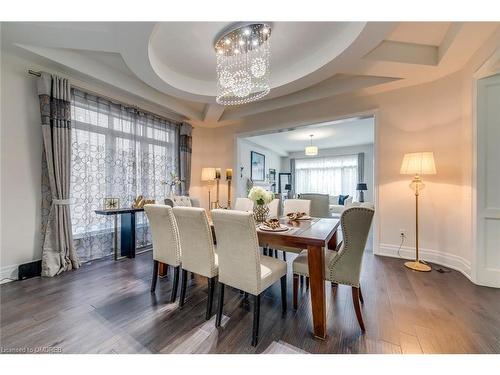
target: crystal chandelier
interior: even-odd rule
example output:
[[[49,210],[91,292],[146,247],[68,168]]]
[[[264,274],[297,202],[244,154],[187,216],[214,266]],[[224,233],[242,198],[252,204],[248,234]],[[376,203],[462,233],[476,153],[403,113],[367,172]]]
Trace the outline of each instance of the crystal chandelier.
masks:
[[[269,81],[269,60],[270,56],[269,43],[271,32],[270,25],[263,23],[251,23],[231,29],[216,39],[215,46],[217,61],[217,93],[216,102],[222,105],[238,105],[258,100],[268,94],[270,90]]]

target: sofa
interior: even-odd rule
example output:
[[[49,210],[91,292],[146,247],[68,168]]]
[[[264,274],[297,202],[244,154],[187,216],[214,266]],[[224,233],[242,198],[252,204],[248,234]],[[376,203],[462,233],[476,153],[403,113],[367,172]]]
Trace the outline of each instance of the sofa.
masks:
[[[338,202],[339,196],[337,195],[330,195],[329,200],[329,210],[331,215],[340,217],[340,215],[347,206],[353,203],[353,198],[354,197],[350,196],[344,200],[344,205],[339,205]]]

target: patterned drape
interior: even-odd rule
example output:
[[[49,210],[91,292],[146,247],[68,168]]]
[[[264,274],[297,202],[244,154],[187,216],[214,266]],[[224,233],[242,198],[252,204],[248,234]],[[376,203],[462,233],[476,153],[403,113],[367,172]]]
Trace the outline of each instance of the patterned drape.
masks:
[[[190,182],[191,176],[191,166],[192,144],[192,125],[185,123],[183,123],[180,128],[180,152],[179,156],[180,166],[180,172],[179,176],[182,182],[181,185],[181,195],[189,195]]]
[[[80,265],[73,243],[70,209],[70,203],[71,147],[70,85],[68,80],[43,72],[37,82],[37,88],[40,104],[42,132],[44,147],[42,158],[42,196],[47,199],[42,204],[42,236],[43,240],[42,249],[42,276],[54,276],[62,272],[76,268]]]
[[[139,195],[161,202],[170,194],[170,188],[164,183],[170,180],[171,172],[178,172],[178,125],[165,118],[117,103],[73,88],[72,104],[73,146],[71,186],[73,234],[75,239],[75,247],[79,257],[84,262],[112,255],[114,222],[112,217],[97,215],[94,210],[102,209],[104,198],[119,198],[119,207],[131,207],[133,200]],[[151,236],[145,215],[138,212],[136,236],[138,247],[151,243]]]

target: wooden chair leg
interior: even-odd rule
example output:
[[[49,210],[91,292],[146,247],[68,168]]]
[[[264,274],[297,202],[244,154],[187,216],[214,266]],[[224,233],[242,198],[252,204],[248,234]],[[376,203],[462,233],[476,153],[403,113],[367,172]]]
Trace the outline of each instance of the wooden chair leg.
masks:
[[[153,293],[155,292],[158,276],[159,261],[155,260],[153,262],[153,271],[151,287],[151,293]]]
[[[359,292],[359,288],[353,287],[352,288],[352,298],[354,307],[358,322],[360,327],[363,332],[365,331],[365,328],[362,316],[360,305]]]
[[[170,302],[172,303],[175,302],[177,295],[178,286],[179,282],[180,266],[178,266],[174,268],[174,276],[172,289],[171,294],[171,298]]]
[[[283,253],[283,259],[286,263],[287,259],[286,257],[286,253],[284,250]]]
[[[274,252],[274,257],[277,258],[278,258],[278,250],[275,249]]]
[[[285,314],[287,310],[287,276],[285,275],[281,277],[281,295],[282,309],[282,313]]]
[[[263,249],[263,255],[266,256],[268,255],[268,250],[266,246],[264,246]]]
[[[195,273],[191,272],[190,277],[190,278],[192,281],[195,277]]]
[[[294,310],[296,310],[298,305],[298,293],[299,279],[299,275],[297,274],[293,274],[293,306]]]
[[[215,286],[215,277],[211,277],[213,278],[208,278],[208,294],[207,305],[206,316],[206,320],[210,319],[212,315],[213,305],[213,301]]]
[[[181,283],[180,299],[179,306],[182,307],[184,306],[187,286],[188,271],[183,269],[182,268]]]
[[[252,341],[251,345],[255,347],[256,345],[257,347],[259,330],[260,309],[260,295],[256,295],[258,296],[254,296],[254,307],[253,322]]]
[[[306,276],[305,279],[306,286],[306,290],[310,289],[309,288],[309,277]]]
[[[304,276],[302,275],[300,275],[300,286],[302,289],[304,282]]]
[[[219,282],[219,298],[218,302],[216,320],[216,324],[215,322],[216,327],[220,327],[222,318],[223,307],[224,301],[224,284]]]
[[[363,303],[364,305],[364,300],[361,289],[361,285],[359,288],[359,299],[362,305]]]

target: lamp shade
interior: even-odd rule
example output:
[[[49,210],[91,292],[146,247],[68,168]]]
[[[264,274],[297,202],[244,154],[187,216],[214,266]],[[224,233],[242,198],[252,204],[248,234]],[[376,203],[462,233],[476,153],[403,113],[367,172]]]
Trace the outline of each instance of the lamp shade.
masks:
[[[436,171],[434,159],[433,152],[420,152],[418,153],[409,153],[405,154],[401,165],[400,174],[415,175],[429,175],[436,174]]]
[[[356,189],[358,191],[366,191],[367,189],[367,184],[365,183],[358,183]]]
[[[211,168],[202,168],[201,179],[203,181],[213,181],[216,177],[216,168]]]
[[[310,156],[314,156],[318,154],[318,147],[314,146],[307,146],[305,149],[305,155]]]

